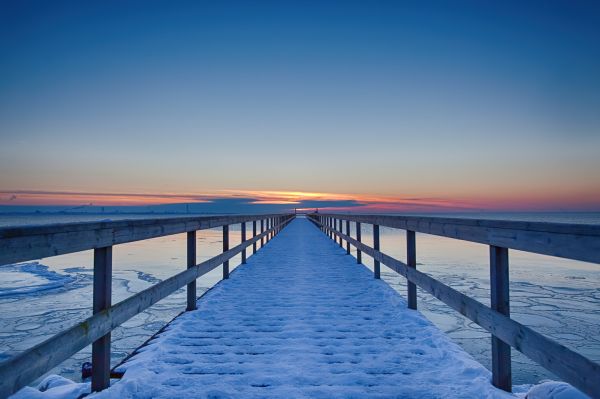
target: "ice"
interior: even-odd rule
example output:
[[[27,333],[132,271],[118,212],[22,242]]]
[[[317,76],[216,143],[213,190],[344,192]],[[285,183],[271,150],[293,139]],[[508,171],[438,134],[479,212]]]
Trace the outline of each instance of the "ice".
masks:
[[[43,265],[37,262],[30,262],[17,264],[0,266],[0,298],[34,294],[41,295],[56,290],[65,290],[70,289],[69,285],[78,281],[73,276],[60,274],[49,270],[48,266]]]

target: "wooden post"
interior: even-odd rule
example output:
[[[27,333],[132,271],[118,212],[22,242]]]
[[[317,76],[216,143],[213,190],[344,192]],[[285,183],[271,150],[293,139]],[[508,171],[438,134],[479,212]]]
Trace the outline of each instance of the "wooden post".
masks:
[[[496,311],[510,317],[509,282],[509,270],[508,249],[502,247],[490,246],[490,270],[491,308]],[[493,385],[510,393],[512,389],[511,362],[511,347],[493,335],[492,336],[492,381]]]
[[[334,240],[334,242],[336,238],[334,232],[333,234],[334,225],[334,221],[333,217],[330,217],[330,239]]]
[[[360,222],[356,222],[356,236],[357,241],[361,242],[361,224]],[[362,251],[359,249],[357,249],[357,262],[358,264],[362,263]]]
[[[242,222],[241,225],[241,241],[243,244],[246,240],[246,222]],[[242,264],[246,264],[246,248],[244,248],[241,253],[241,262]]]
[[[346,235],[349,236],[350,236],[350,221],[348,220],[346,220]],[[346,252],[349,256],[350,252],[350,243],[348,240],[346,243]]]
[[[380,242],[379,225],[373,225],[373,248],[377,251],[381,250],[380,249]],[[376,279],[380,279],[380,262],[376,260],[374,260],[374,278]]]
[[[111,304],[112,264],[112,246],[99,248],[94,249],[94,267],[93,290],[93,313],[95,314],[110,308]],[[110,383],[110,350],[111,332],[94,341],[92,347],[92,391],[97,392],[109,387]]]
[[[223,252],[228,251],[229,249],[229,226],[224,224],[223,229]],[[223,279],[228,279],[229,277],[229,260],[228,260],[223,263]]]
[[[338,219],[338,227],[337,229],[339,233],[342,233],[342,220],[340,219]],[[339,235],[339,246],[343,248],[343,244],[341,235]]]
[[[271,238],[271,234],[270,230],[272,226],[271,219],[272,218],[267,218],[266,223],[266,228],[268,232],[267,234],[266,243],[268,243],[269,242]]]
[[[196,231],[191,231],[187,233],[187,269],[194,267],[196,264]],[[196,310],[196,298],[197,294],[196,285],[196,280],[195,280],[187,285],[187,304],[186,311]]]
[[[416,269],[416,236],[414,231],[406,230],[407,250],[407,266]],[[417,310],[416,286],[413,282],[407,281],[408,308]]]
[[[337,220],[336,218],[332,218],[333,225],[332,229],[334,230],[332,233],[333,238],[334,242],[338,243],[338,237],[336,233],[335,233],[337,230]]]
[[[260,229],[262,235],[264,233],[264,219],[261,219],[260,222]],[[260,242],[261,240],[261,250],[264,245],[265,241],[265,237],[263,236],[262,236]]]
[[[252,223],[253,235],[253,239],[256,235],[257,231],[257,226],[256,221],[255,219]],[[257,243],[255,240],[252,245],[253,247],[253,251],[252,249],[253,256],[256,252],[257,248]]]

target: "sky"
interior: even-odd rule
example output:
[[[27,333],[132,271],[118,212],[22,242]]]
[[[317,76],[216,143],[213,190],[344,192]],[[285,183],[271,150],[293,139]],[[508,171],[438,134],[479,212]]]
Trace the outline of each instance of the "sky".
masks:
[[[0,205],[135,205],[246,199],[252,203],[302,205],[314,200],[325,206],[366,210],[600,210],[600,3],[580,1],[158,1],[5,1],[0,2]]]

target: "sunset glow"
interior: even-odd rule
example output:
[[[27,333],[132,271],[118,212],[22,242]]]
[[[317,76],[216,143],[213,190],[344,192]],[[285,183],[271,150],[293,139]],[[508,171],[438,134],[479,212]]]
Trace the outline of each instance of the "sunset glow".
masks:
[[[290,209],[297,209],[303,211],[319,208],[330,211],[369,212],[413,212],[436,211],[525,210],[553,210],[557,209],[594,210],[600,201],[600,196],[583,197],[566,195],[549,198],[545,196],[535,196],[512,198],[508,196],[470,199],[464,198],[443,199],[431,198],[417,198],[409,196],[380,196],[365,194],[346,194],[287,191],[238,191],[229,190],[215,193],[157,194],[135,193],[92,193],[72,192],[0,191],[0,205],[26,205],[30,206],[59,205],[78,207],[89,206],[147,206],[165,204],[201,203],[209,204],[215,200],[236,199],[247,199],[249,204],[262,205],[288,205]],[[311,201],[324,202],[322,206],[303,207],[303,204]],[[338,206],[338,202],[352,202],[352,206]]]

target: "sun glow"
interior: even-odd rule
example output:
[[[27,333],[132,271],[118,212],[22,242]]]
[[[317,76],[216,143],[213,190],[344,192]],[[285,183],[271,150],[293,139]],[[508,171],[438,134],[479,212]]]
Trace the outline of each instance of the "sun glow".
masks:
[[[378,212],[412,212],[478,210],[531,210],[568,209],[594,210],[600,199],[592,193],[573,193],[553,196],[550,202],[547,195],[533,196],[517,196],[465,198],[435,198],[410,195],[385,196],[381,195],[291,191],[257,190],[221,190],[209,193],[101,193],[87,192],[18,190],[16,191],[0,191],[0,205],[46,206],[147,206],[169,204],[196,203],[210,203],[226,200],[238,200],[249,205],[272,206],[287,206],[291,209],[307,210],[319,208],[325,208],[331,211]]]

